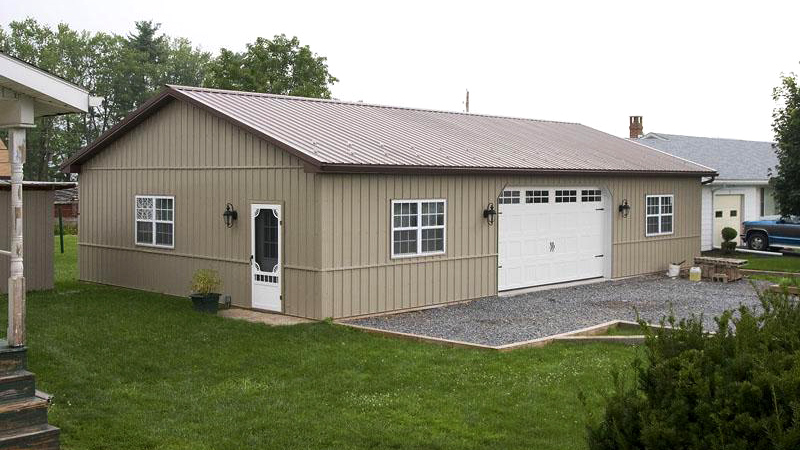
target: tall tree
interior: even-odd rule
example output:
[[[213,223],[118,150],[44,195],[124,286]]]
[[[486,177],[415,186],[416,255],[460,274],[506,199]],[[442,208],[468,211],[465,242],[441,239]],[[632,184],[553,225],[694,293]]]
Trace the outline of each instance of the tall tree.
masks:
[[[778,158],[777,174],[772,180],[775,190],[775,200],[782,215],[800,215],[800,90],[797,74],[791,74],[787,76],[782,76],[781,85],[774,89],[773,98],[778,104],[773,114],[773,126],[777,146],[776,151]]]
[[[93,94],[105,98],[100,106],[92,109],[87,114],[40,118],[28,136],[28,155],[24,177],[29,180],[65,179],[66,175],[58,172],[58,165],[80,147],[85,146],[143,102],[164,83],[201,85],[211,58],[210,53],[193,48],[190,41],[158,34],[158,25],[151,22],[137,22],[134,32],[127,37],[104,33],[78,32],[61,23],[54,30],[30,18],[22,21],[10,22],[7,31],[0,27],[0,50],[64,78],[87,89]]]
[[[223,48],[211,65],[204,85],[211,87],[320,98],[331,98],[330,87],[339,80],[328,72],[327,59],[312,52],[308,46],[302,46],[296,37],[288,38],[283,34],[275,36],[272,40],[260,37],[253,43],[247,44],[245,53],[236,53]]]

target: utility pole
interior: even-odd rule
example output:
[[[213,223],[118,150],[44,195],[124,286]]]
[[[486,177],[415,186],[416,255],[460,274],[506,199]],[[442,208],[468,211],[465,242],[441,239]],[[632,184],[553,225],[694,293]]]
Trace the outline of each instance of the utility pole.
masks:
[[[467,88],[466,92],[466,96],[465,107],[467,113],[469,113],[469,92]]]

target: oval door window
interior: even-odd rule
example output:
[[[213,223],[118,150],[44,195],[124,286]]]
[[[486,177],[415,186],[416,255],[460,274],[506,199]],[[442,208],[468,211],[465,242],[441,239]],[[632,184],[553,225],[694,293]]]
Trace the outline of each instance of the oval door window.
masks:
[[[276,273],[278,268],[278,240],[279,220],[273,209],[261,209],[256,217],[254,222],[255,230],[255,253],[254,258],[259,270],[263,272],[269,272]]]

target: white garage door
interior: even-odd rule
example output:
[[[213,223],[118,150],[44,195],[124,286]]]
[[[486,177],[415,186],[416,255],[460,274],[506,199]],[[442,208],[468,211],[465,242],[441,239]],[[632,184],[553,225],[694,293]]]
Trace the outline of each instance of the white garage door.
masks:
[[[498,219],[499,233],[499,253],[498,290],[505,290],[599,277],[604,275],[605,202],[600,189],[593,187],[576,188],[506,188],[498,200],[500,215]]]

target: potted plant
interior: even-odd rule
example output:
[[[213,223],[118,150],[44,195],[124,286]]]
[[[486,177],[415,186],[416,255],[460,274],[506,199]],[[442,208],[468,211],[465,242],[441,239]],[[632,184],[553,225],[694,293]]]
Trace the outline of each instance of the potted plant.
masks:
[[[193,276],[191,289],[193,293],[190,297],[193,303],[194,309],[201,312],[216,313],[218,308],[220,294],[216,292],[221,286],[221,281],[217,272],[210,269],[200,269],[195,272]]]
[[[721,230],[721,234],[724,242],[720,245],[724,253],[729,254],[734,253],[737,246],[737,243],[733,240],[737,237],[738,233],[734,228],[726,227]]]

